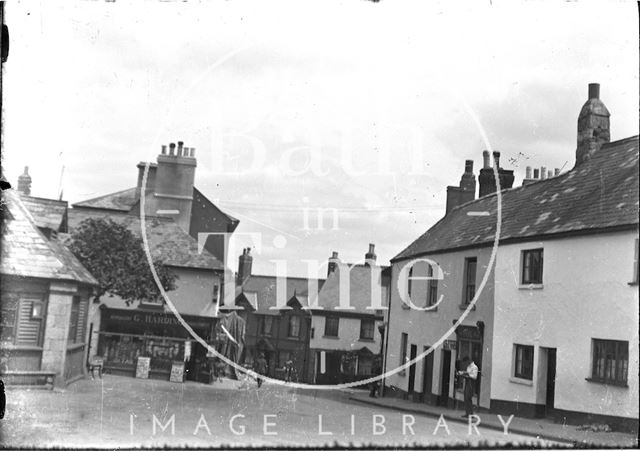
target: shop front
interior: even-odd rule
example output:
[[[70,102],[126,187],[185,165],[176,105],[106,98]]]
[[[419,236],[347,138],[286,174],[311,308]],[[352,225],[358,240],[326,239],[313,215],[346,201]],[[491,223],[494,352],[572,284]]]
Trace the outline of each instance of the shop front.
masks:
[[[184,379],[208,383],[210,367],[206,355],[207,349],[196,342],[173,314],[160,311],[137,309],[116,309],[101,307],[101,329],[98,335],[98,355],[104,360],[104,371],[112,373],[140,377],[140,361],[145,363],[144,377],[168,380],[175,377],[176,366],[183,365]],[[184,319],[195,332],[207,342],[210,342],[215,324],[215,318],[183,315]],[[172,378],[172,368],[174,373]]]

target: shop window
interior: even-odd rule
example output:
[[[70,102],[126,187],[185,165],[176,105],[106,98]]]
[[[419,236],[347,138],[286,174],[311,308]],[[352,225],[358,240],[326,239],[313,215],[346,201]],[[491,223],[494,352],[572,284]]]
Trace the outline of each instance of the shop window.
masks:
[[[532,380],[533,376],[534,347],[530,346],[515,344],[515,365],[514,376],[523,379]]]
[[[464,283],[463,304],[469,304],[473,299],[475,295],[476,289],[476,281],[477,257],[465,258]]]
[[[438,279],[429,279],[427,287],[427,299],[426,306],[432,306],[437,303],[438,293]],[[430,264],[428,265],[427,274],[428,277],[433,277],[434,273],[433,268]]]
[[[362,319],[360,326],[360,339],[370,340],[374,340],[375,320]]]
[[[287,360],[288,361],[292,359],[292,353],[289,351],[279,351],[278,356],[278,368],[282,368],[286,367]]]
[[[592,380],[608,384],[617,385],[626,385],[628,373],[628,341],[623,341],[592,339],[593,356],[592,373]]]
[[[324,336],[333,337],[338,337],[339,327],[339,317],[327,316],[329,317],[325,317],[325,327]]]
[[[522,250],[522,284],[542,284],[543,276],[543,249],[534,249],[530,250]]]
[[[288,337],[293,338],[298,338],[300,335],[300,317],[295,315],[291,315],[289,318],[288,327]]]
[[[360,375],[367,376],[372,374],[373,360],[373,356],[363,355],[358,356],[357,374]]]

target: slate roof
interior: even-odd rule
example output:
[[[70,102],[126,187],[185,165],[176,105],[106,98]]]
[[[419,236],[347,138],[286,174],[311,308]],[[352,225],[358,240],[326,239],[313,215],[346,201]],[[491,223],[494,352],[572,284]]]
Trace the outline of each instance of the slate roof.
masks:
[[[609,228],[638,227],[639,189],[638,136],[605,144],[588,160],[564,174],[523,186],[502,191],[502,217],[500,241],[535,239],[565,233],[595,233]],[[391,262],[426,254],[471,247],[492,245],[495,237],[497,206],[497,193],[458,206],[395,257]],[[489,212],[489,216],[469,216],[467,212]]]
[[[105,209],[117,211],[128,212],[139,201],[139,193],[136,187],[124,190],[90,199],[73,204],[73,207],[79,207],[99,209]]]
[[[23,204],[29,211],[38,227],[47,228],[55,231],[66,232],[67,222],[67,213],[68,203],[64,201],[34,197],[25,195],[19,193],[21,199]]]
[[[168,266],[221,270],[225,267],[222,262],[217,259],[205,249],[198,253],[197,241],[182,229],[170,218],[146,217],[146,233],[151,249],[152,256],[160,259]],[[107,211],[80,209],[73,208],[68,211],[69,221],[69,228],[71,232],[84,220],[88,218],[100,218],[109,219],[124,225],[137,236],[141,236],[141,219],[137,216]]]
[[[97,285],[97,281],[89,272],[61,242],[54,240],[48,240],[39,230],[34,219],[16,191],[10,190],[2,191],[3,209],[7,208],[10,214],[10,220],[5,215],[4,231],[2,238],[2,246],[0,264],[0,273],[7,275],[30,277],[77,282],[92,285]]]
[[[350,268],[349,277],[349,304],[355,309],[346,311],[351,312],[375,315],[377,311],[366,308],[372,305],[372,294],[371,283],[375,273],[367,265],[339,264],[336,270],[329,274],[318,295],[318,304],[323,310],[340,311],[334,309],[340,305],[339,300],[341,278],[346,276],[348,267]],[[380,294],[380,303],[385,307],[388,303],[385,294],[387,293],[385,288],[389,286],[390,281],[381,270],[376,283],[381,285]],[[379,267],[382,271],[387,267]]]
[[[238,295],[242,294],[256,311],[257,314],[268,314],[277,315],[281,312],[278,310],[271,310],[270,307],[275,307],[277,298],[277,282],[275,276],[251,275],[238,289]],[[301,305],[307,305],[308,294],[308,283],[309,279],[303,278],[286,278],[286,298],[287,302],[293,298],[297,298]],[[316,279],[318,289],[320,289],[325,281],[324,279]]]
[[[134,207],[138,206],[140,198],[140,191],[135,187],[83,201],[73,204],[73,207],[97,209],[104,209],[125,212],[130,212]],[[195,187],[193,189],[193,198],[204,199],[207,203],[207,207],[214,209],[227,218],[231,222],[239,223],[239,220],[231,216],[223,211],[212,202]],[[153,191],[146,190],[146,198],[153,196]]]

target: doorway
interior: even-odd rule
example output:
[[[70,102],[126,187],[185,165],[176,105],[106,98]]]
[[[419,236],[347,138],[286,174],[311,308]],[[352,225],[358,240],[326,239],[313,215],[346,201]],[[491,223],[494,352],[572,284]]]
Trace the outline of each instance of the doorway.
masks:
[[[416,366],[415,362],[410,365],[409,369],[408,394],[411,395],[414,393],[415,377]],[[417,345],[412,344],[410,348],[410,360],[414,360],[417,355]]]
[[[441,386],[441,390],[438,404],[442,406],[448,406],[450,382],[451,351],[442,349],[442,359]]]
[[[433,365],[433,351],[425,356],[423,366],[424,369],[423,374],[423,384],[422,389],[423,397],[422,401],[426,403],[430,403],[430,399],[432,395],[432,387]],[[424,349],[425,352],[429,350],[431,346],[425,346]]]
[[[547,348],[547,363],[546,386],[545,409],[545,415],[548,416],[552,413],[554,408],[555,392],[556,370],[556,348]]]

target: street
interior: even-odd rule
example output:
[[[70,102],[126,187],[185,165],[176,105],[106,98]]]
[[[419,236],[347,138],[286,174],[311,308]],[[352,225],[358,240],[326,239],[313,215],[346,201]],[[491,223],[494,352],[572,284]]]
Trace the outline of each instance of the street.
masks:
[[[548,443],[524,436],[487,429],[425,416],[404,414],[394,410],[350,402],[347,393],[337,391],[295,390],[266,383],[258,390],[254,383],[240,389],[236,380],[213,385],[190,383],[178,384],[169,382],[105,375],[103,379],[81,380],[57,391],[14,389],[7,390],[7,414],[0,424],[1,442],[5,447],[22,446],[120,447],[125,446],[243,446],[276,445],[291,446],[340,444],[345,445],[422,445],[459,444]]]

